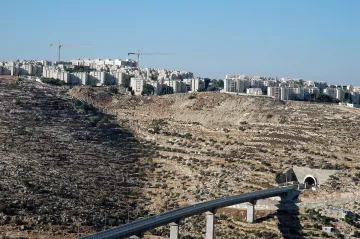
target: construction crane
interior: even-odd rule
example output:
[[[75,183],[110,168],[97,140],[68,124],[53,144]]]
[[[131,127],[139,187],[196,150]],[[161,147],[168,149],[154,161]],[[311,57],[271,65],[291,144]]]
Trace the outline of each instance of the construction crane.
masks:
[[[129,51],[128,56],[131,55],[136,55],[137,59],[137,65],[138,69],[140,67],[139,63],[139,59],[141,55],[167,55],[170,53],[140,53],[140,50],[136,51],[138,52],[130,52]]]
[[[50,44],[49,43],[50,48],[52,46],[57,46],[58,48],[58,60],[60,63],[60,57],[61,47],[64,46],[89,46],[89,44],[62,44],[59,42],[60,43]]]

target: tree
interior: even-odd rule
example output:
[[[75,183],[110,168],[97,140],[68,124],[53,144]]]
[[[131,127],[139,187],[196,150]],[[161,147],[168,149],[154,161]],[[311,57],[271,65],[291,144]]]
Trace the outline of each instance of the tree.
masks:
[[[219,88],[216,88],[216,87],[212,85],[210,86],[205,90],[208,91],[215,91]]]
[[[333,98],[328,95],[321,93],[320,93],[316,96],[315,100],[317,101],[326,102],[333,102]]]
[[[210,84],[208,88],[207,86],[207,91],[214,91],[223,89],[224,85],[224,81],[220,79],[218,80],[214,79],[212,80],[211,81],[211,86]]]
[[[208,88],[209,84],[211,81],[212,80],[208,78],[204,78],[205,85],[205,89]]]
[[[164,85],[160,93],[160,95],[171,94],[175,93],[174,92],[173,87],[165,85]]]
[[[140,94],[145,95],[149,95],[154,94],[155,89],[154,88],[152,85],[148,84],[144,84],[143,87],[142,93]]]
[[[220,88],[224,88],[224,81],[221,79],[219,79],[218,82],[219,82],[219,86]]]
[[[130,87],[130,77],[124,76],[123,82],[122,82],[121,86],[125,87],[126,88]]]
[[[345,92],[344,98],[344,102],[351,103],[352,103],[352,101],[351,96],[349,92]]]

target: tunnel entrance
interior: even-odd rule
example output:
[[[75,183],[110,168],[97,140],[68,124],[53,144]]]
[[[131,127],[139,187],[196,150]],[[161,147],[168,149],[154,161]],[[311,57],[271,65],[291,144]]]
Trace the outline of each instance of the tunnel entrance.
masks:
[[[304,183],[305,184],[309,187],[313,187],[317,185],[316,179],[315,178],[311,176],[307,176],[306,178],[305,176]]]

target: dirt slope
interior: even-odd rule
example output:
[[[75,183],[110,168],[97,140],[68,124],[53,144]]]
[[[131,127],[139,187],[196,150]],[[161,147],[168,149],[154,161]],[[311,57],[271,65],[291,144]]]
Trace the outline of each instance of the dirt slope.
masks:
[[[258,190],[276,186],[276,176],[294,165],[328,169],[336,169],[339,173],[315,191],[309,191],[301,195],[301,200],[305,202],[329,200],[335,198],[359,198],[360,140],[360,119],[358,110],[348,110],[335,105],[288,101],[284,102],[262,97],[244,96],[210,92],[159,96],[139,96],[113,95],[102,88],[73,88],[69,93],[72,97],[91,102],[106,112],[116,115],[119,121],[131,127],[137,136],[156,146],[157,155],[146,160],[157,167],[148,174],[149,181],[145,186],[146,195],[152,202],[146,207],[156,214],[173,208],[223,196]],[[305,215],[287,226],[293,237],[304,238],[321,237],[321,231],[315,226],[322,221],[311,220]],[[236,228],[231,230],[226,223],[219,226],[219,238],[242,238],[245,234],[250,238],[257,238],[260,234]],[[202,238],[201,225],[197,221],[201,216],[191,223],[183,225],[183,236]],[[340,199],[338,205],[351,210],[359,205],[360,199],[349,203],[342,203]],[[164,227],[152,233],[165,236],[168,228]],[[272,228],[284,224],[276,219],[270,222]],[[279,228],[276,234],[280,237],[290,238]],[[275,233],[263,225],[257,226],[265,232]],[[344,230],[348,232],[355,229],[348,225]],[[289,216],[297,218],[294,214]]]
[[[139,156],[145,147],[127,130],[116,124],[112,124],[104,115],[88,105],[71,99],[66,95],[67,89],[49,86],[38,83],[23,81],[13,78],[0,78],[0,235],[20,235],[24,236],[35,235],[41,235],[47,238],[53,238],[57,236],[74,238],[79,233],[90,232],[104,227],[104,215],[107,214],[108,224],[118,225],[127,221],[128,207],[130,203],[130,219],[137,216],[142,209],[131,203],[136,199],[141,198],[142,172],[146,168],[138,168],[138,162]],[[145,150],[143,155],[146,155],[149,150]]]

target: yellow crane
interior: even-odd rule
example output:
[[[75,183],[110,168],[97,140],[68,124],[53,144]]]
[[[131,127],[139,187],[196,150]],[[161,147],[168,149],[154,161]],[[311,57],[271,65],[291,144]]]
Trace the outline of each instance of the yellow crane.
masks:
[[[58,48],[58,60],[60,63],[60,57],[61,47],[64,46],[88,46],[91,44],[61,44],[59,40],[59,43],[55,43],[49,44],[50,48],[52,46],[57,46]]]
[[[138,69],[140,67],[139,63],[139,59],[141,55],[167,55],[170,53],[140,53],[140,50],[136,51],[138,52],[130,52],[129,51],[128,56],[131,55],[136,55],[137,59],[137,65]]]

